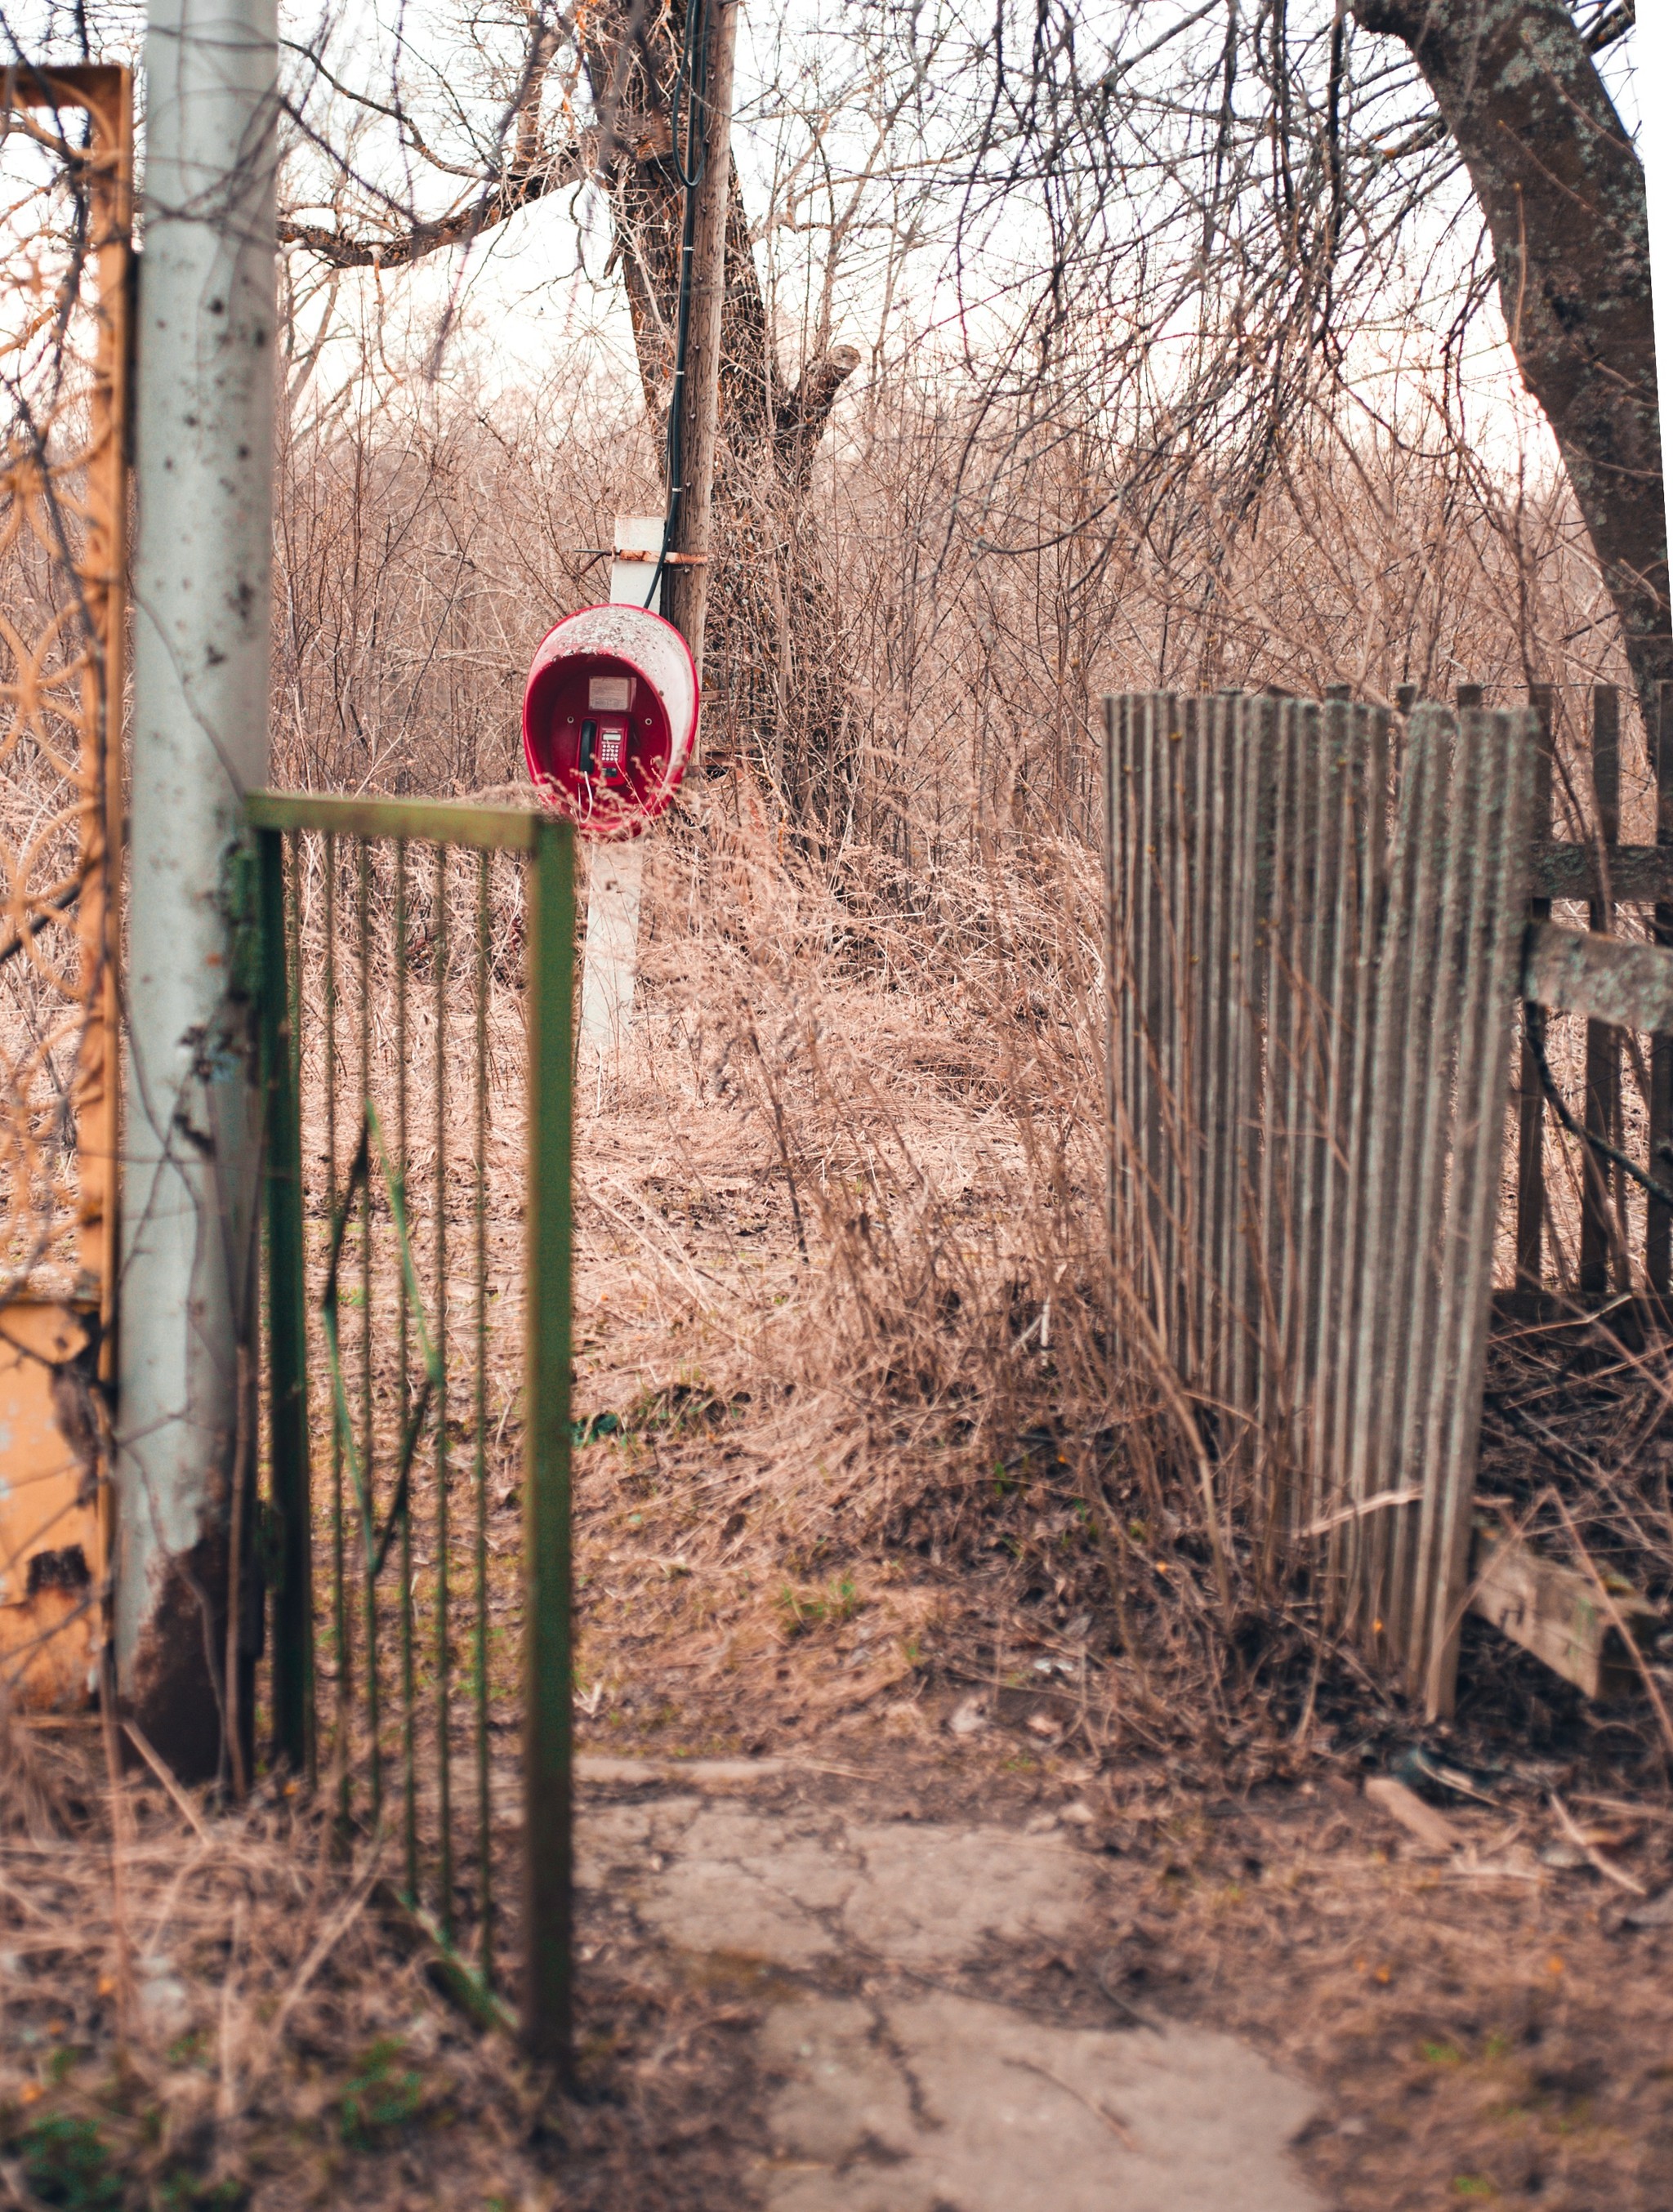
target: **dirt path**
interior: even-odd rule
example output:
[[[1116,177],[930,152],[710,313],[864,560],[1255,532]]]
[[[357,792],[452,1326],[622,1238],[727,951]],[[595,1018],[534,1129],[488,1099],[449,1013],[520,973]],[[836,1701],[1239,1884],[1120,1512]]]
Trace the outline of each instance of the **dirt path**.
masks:
[[[108,1845],[94,1838],[0,1844],[0,2205],[287,2208],[353,2202],[386,2212],[474,2206],[492,2212],[1421,2212],[1475,2198],[1541,2212],[1664,2212],[1673,2198],[1673,1924],[1589,1866],[1553,1865],[1531,1808],[1457,1810],[1457,1848],[1430,1855],[1341,1777],[1221,1796],[1162,1763],[1096,1771],[1002,1721],[958,1735],[948,1699],[932,1741],[883,1743],[878,1728],[743,1761],[587,1755],[581,1773],[577,2098],[563,2100],[448,2007],[376,1914],[370,1857],[344,1866],[321,1820],[279,1793],[195,1836],[162,1793],[133,1788],[123,1881],[132,1989],[119,2049]],[[1652,1897],[1667,1888],[1669,1850],[1652,1829],[1619,1863]]]
[[[1086,2212],[1313,2212],[1323,2202],[1305,2185],[1287,2147],[1317,2110],[1317,2099],[1240,2039],[1206,2028],[1153,2021],[1099,1975],[1120,1963],[1110,1943],[1119,1887],[1098,1855],[1079,1848],[1080,1826],[1049,1817],[1022,1826],[879,1816],[802,1788],[819,1770],[703,1761],[640,1786],[627,1761],[594,1764],[620,1795],[582,1820],[581,1886],[706,1972],[758,1977],[751,2056],[763,2080],[762,2142],[742,2163],[767,2212],[1005,2212],[1030,2203]],[[1090,1960],[1092,1984],[1069,2004],[1050,1982]]]
[[[833,1759],[653,1764],[590,1761],[582,1869],[605,1956],[648,1942],[700,1988],[727,1986],[747,2006],[745,2071],[755,2084],[751,2122],[738,2136],[739,2174],[772,2212],[983,2212],[1013,2205],[1327,2207],[1384,2212],[1475,2198],[1531,2207],[1660,2207],[1673,2200],[1673,2002],[1665,1993],[1673,1929],[1633,1922],[1639,1902],[1593,1872],[1546,1866],[1528,1845],[1526,1815],[1452,1812],[1457,1849],[1427,1852],[1346,1782],[1267,1790],[1240,1803],[1193,1793],[1165,1771],[1092,1776],[1067,1760],[1037,1761],[1013,1732],[994,1729],[979,1746],[846,1766]]]

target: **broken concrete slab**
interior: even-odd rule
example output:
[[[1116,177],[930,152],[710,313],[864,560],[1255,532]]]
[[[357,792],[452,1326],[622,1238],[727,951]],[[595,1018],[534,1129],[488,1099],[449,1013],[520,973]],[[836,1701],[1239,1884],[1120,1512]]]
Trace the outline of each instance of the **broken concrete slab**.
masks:
[[[633,1897],[642,1919],[684,1949],[740,1954],[799,1968],[841,1949],[910,1967],[964,1964],[992,1946],[1068,1940],[1085,1918],[1090,1895],[1086,1861],[1062,1840],[993,1826],[965,1830],[912,1821],[848,1826],[830,1816],[803,1823],[686,1800],[677,1805],[607,1808],[581,1823],[581,1881],[588,1888],[615,1880]],[[645,1877],[649,1858],[666,1856],[666,1866]]]
[[[843,1914],[844,1927],[855,1943],[888,1961],[913,1966],[959,1963],[976,1956],[990,1945],[1068,1939],[1084,1919],[1089,1900],[1089,1875],[1085,1856],[1058,1839],[989,1826],[964,1830],[918,1824],[891,1823],[853,1829],[849,1838],[866,1872],[848,1898]]]
[[[666,1871],[639,1888],[636,1900],[641,1917],[684,1949],[747,1955],[798,1968],[810,1965],[837,1948],[834,1918],[860,1878],[860,1867],[839,1835],[833,1842],[785,1823],[726,1807],[708,1807],[684,1828]]]
[[[814,1996],[776,2008],[759,2033],[760,2057],[783,2081],[768,2109],[775,2154],[757,2176],[770,2212],[1012,2212],[1037,2205],[1056,2212],[1323,2212],[1287,2157],[1287,2146],[1316,2110],[1316,2099],[1231,2036],[1184,2027],[1116,2032],[1049,2027],[1006,2008],[946,1994],[895,2003]]]
[[[618,1868],[644,1862],[653,1850],[653,1808],[642,1802],[582,1808],[575,1821],[574,1878],[579,1888],[594,1893],[611,1887]]]
[[[1286,2146],[1314,2111],[1314,2099],[1232,2037],[1190,2027],[1067,2028],[946,1991],[899,2000],[810,1992],[770,2012],[759,2033],[760,2058],[778,2083],[768,2114],[776,2153],[757,2178],[774,2212],[1321,2212],[1287,2160]],[[578,1877],[585,1888],[611,1890],[669,1942],[686,1953],[739,1955],[810,1975],[833,1960],[934,1973],[1022,1947],[1073,1946],[1090,1937],[1095,1917],[1093,1863],[1060,1833],[848,1819],[836,1808],[803,1807],[776,1814],[690,1793],[585,1808],[578,1825]]]
[[[642,1788],[675,1786],[718,1791],[751,1789],[780,1781],[797,1771],[794,1762],[778,1758],[681,1760],[581,1753],[575,1759],[575,1778],[581,1784]]]

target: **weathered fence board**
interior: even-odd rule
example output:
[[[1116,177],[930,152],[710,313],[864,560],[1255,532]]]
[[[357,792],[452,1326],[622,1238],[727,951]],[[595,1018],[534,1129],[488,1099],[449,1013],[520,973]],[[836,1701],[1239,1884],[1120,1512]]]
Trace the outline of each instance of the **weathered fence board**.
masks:
[[[1533,886],[1535,895],[1550,899],[1591,902],[1605,895],[1616,902],[1641,902],[1673,898],[1673,850],[1651,846],[1613,845],[1601,856],[1596,845],[1555,842],[1535,846]]]
[[[1547,922],[1530,926],[1524,959],[1522,995],[1552,1010],[1580,1013],[1600,1025],[1673,1032],[1673,952],[1663,947],[1576,931]]]
[[[1217,1462],[1216,1541],[1228,1543],[1233,1489],[1248,1502],[1241,1522],[1263,1569],[1304,1547],[1317,1563],[1334,1616],[1439,1712],[1450,1708],[1463,1601],[1514,999],[1521,972],[1539,726],[1536,714],[1417,709],[1397,762],[1390,714],[1346,702],[1152,694],[1112,699],[1108,708],[1112,1241],[1142,1338],[1187,1388]]]

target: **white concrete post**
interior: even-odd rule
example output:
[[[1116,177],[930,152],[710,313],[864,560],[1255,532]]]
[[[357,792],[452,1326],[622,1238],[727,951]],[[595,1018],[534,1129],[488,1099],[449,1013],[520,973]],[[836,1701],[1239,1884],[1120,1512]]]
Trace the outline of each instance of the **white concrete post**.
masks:
[[[276,303],[276,0],[152,0],[145,50],[147,100],[137,371],[135,622],[124,1256],[120,1284],[115,1643],[119,1693],[151,1741],[183,1777],[216,1772],[224,1752],[230,1496],[252,1398],[245,1352],[251,1330],[256,1168],[242,1007],[228,997],[234,950],[230,877],[246,789],[266,781]]]
[[[629,1033],[636,984],[645,842],[642,836],[625,843],[594,843],[589,853],[585,950],[579,1032],[579,1065],[583,1076],[615,1067]],[[646,607],[660,612],[661,589],[652,590],[664,536],[663,517],[619,517],[615,524],[615,557],[611,570],[611,602]]]

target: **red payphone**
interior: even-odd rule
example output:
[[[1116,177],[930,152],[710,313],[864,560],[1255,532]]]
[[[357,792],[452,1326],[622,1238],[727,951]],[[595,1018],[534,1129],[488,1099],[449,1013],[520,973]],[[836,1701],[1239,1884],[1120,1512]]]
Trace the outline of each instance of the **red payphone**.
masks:
[[[667,807],[684,775],[695,740],[699,701],[696,670],[684,639],[670,623],[642,607],[614,604],[586,610],[556,624],[542,641],[531,666],[522,711],[525,751],[531,778],[547,802],[590,835],[610,839],[636,838]]]

